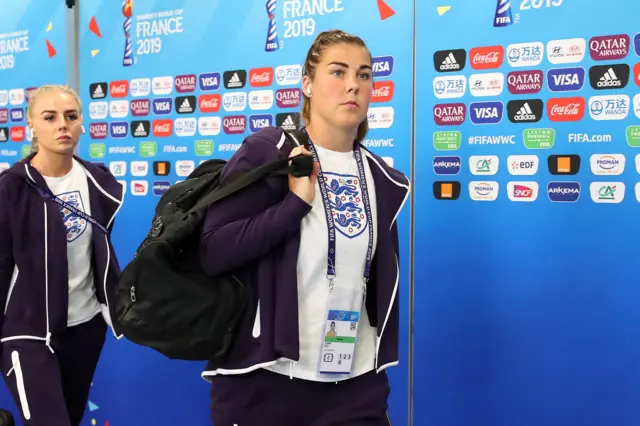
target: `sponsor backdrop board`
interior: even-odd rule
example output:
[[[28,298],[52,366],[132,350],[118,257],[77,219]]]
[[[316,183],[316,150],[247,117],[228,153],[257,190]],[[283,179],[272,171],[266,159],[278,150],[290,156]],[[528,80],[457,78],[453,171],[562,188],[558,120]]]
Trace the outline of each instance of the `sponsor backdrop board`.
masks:
[[[45,83],[66,83],[65,7],[63,2],[46,2],[42,0],[27,0],[18,2],[0,2],[0,79],[0,171],[9,167],[30,152],[30,136],[26,130],[26,106],[34,88]],[[46,68],[46,72],[33,72]]]
[[[416,188],[415,353],[423,362],[415,363],[415,424],[508,426],[638,424],[640,410],[635,402],[639,375],[637,328],[640,318],[635,301],[639,295],[634,278],[640,272],[634,248],[640,236],[637,224],[640,140],[640,36],[633,16],[638,4],[631,0],[612,0],[604,3],[594,0],[454,0],[439,8],[417,1],[416,68]]]
[[[375,57],[375,77],[378,87],[369,115],[372,129],[366,144],[409,176],[410,170],[412,39],[411,29],[412,11],[410,2],[369,0],[355,3],[342,0],[321,1],[265,0],[241,4],[227,1],[198,1],[140,0],[132,2],[93,1],[81,4],[80,62],[81,94],[84,101],[87,132],[81,151],[84,158],[107,164],[126,188],[125,202],[116,222],[113,239],[123,268],[128,263],[150,227],[154,207],[167,187],[185,178],[201,161],[211,158],[229,159],[248,135],[270,125],[293,129],[300,124],[301,89],[301,65],[314,37],[319,31],[338,27],[364,37]],[[91,392],[91,420],[112,425],[139,424],[205,424],[208,418],[209,384],[199,377],[204,363],[169,361],[151,350],[109,337]],[[408,321],[403,321],[401,365],[392,370],[391,417],[399,424],[407,423]],[[401,291],[403,319],[408,318],[409,205],[399,218],[403,255]]]

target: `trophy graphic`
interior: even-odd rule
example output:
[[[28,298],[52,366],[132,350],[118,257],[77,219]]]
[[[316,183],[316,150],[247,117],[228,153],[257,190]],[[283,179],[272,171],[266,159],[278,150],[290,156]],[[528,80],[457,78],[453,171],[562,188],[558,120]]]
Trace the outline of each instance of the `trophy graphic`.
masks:
[[[125,47],[123,61],[123,66],[131,66],[133,63],[133,51],[131,37],[132,18],[133,0],[123,0],[122,7],[122,12],[125,18],[123,28],[125,35]]]
[[[278,50],[279,46],[277,31],[275,14],[275,10],[277,5],[277,0],[267,0],[266,7],[269,19],[269,24],[265,50],[268,52],[270,52]]]

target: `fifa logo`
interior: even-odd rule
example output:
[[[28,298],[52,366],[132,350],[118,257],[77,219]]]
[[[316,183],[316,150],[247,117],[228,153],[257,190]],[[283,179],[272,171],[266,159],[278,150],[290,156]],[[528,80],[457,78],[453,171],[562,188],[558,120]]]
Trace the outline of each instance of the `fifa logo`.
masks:
[[[123,28],[125,36],[125,45],[123,62],[123,66],[131,66],[133,63],[133,51],[131,37],[132,20],[132,16],[133,0],[123,0],[122,7],[122,12],[125,18],[125,21],[123,25]]]
[[[279,45],[277,31],[275,13],[277,0],[267,0],[266,7],[269,20],[268,32],[266,42],[265,51],[270,52],[275,51],[279,49]]]
[[[493,25],[495,27],[505,27],[510,25],[513,23],[510,0],[497,0],[496,12],[495,13]]]

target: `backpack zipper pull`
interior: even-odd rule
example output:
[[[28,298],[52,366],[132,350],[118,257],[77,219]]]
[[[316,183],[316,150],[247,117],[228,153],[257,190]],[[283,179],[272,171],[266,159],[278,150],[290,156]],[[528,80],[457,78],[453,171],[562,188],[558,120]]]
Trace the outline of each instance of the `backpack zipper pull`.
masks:
[[[130,297],[132,302],[136,302],[136,295],[135,286],[132,286],[130,290]]]

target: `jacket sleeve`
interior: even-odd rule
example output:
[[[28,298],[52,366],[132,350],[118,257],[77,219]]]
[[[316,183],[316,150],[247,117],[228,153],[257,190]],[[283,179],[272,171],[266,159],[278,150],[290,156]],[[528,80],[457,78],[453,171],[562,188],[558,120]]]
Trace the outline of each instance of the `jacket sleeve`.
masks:
[[[11,227],[9,221],[9,215],[5,206],[9,203],[8,195],[6,190],[0,185],[0,275],[0,308],[4,313],[4,308],[7,299],[11,281],[15,266],[13,255],[13,248],[11,232]],[[4,314],[0,315],[0,331],[2,328]]]
[[[205,217],[200,240],[200,258],[203,269],[209,275],[213,276],[236,269],[262,257],[283,240],[291,236],[299,229],[301,221],[312,208],[306,202],[288,190],[286,176],[272,176],[222,200],[209,208]],[[284,154],[272,142],[256,137],[248,137],[226,165],[222,177],[223,181],[228,176],[238,172],[247,171],[261,165],[282,159]]]

